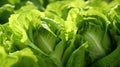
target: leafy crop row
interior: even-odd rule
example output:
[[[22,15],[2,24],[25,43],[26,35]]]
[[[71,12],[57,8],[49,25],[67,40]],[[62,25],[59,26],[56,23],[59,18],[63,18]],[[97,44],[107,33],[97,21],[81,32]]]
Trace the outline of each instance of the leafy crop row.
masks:
[[[60,1],[54,0],[22,0],[6,0],[0,2],[0,67],[119,67],[120,65],[120,1],[118,0],[111,1],[97,0],[64,0]]]

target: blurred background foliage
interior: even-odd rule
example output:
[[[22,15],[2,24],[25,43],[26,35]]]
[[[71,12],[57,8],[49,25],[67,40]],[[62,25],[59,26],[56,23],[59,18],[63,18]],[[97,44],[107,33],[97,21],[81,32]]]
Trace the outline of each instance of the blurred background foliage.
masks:
[[[60,1],[58,2],[63,1],[67,1],[65,2],[71,1],[75,1],[80,2],[80,3],[78,3],[74,4],[78,6],[79,4],[81,7],[81,2],[80,0],[1,0],[0,3],[0,24],[2,24],[8,22],[8,19],[10,16],[12,14],[17,10],[21,8],[23,6],[27,4],[33,4],[37,9],[41,11],[46,11],[44,10],[48,7],[46,6],[50,4],[51,3],[55,3],[53,2]],[[105,10],[109,10],[109,8],[113,7],[115,5],[120,3],[120,0],[82,0],[86,3],[85,4],[94,7],[92,6],[97,7],[104,8]],[[84,4],[82,1],[83,4],[82,5]]]

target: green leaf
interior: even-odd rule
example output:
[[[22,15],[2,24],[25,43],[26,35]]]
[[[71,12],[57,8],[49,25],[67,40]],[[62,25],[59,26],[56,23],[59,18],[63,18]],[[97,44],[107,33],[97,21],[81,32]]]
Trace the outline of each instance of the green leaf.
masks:
[[[109,13],[109,17],[107,18],[109,18],[111,23],[110,30],[112,35],[115,35],[120,34],[120,25],[119,27],[120,23],[119,21],[120,19],[120,11],[119,13],[120,9],[120,5],[115,5],[117,6],[113,7]],[[114,31],[114,32],[113,33],[113,31]]]
[[[79,49],[78,47],[75,51],[74,50],[70,57],[67,63],[66,67],[72,67],[70,66],[75,67],[85,67],[85,51],[88,46],[88,45],[89,44],[86,43],[82,44],[80,47],[79,45]]]
[[[120,58],[119,60],[120,52],[120,42],[116,43],[118,44],[117,48],[112,52],[108,55],[95,62],[91,67],[118,67],[120,63]]]
[[[57,67],[62,67],[63,65],[62,64],[62,60],[61,62],[62,58],[66,45],[65,41],[60,41],[62,42],[59,42],[55,48],[55,49],[50,55],[50,57],[52,57],[54,62],[59,66]]]
[[[3,24],[8,22],[8,18],[9,18],[12,13],[13,15],[14,7],[15,6],[8,4],[6,4],[0,7],[0,24]]]
[[[55,47],[57,43],[57,41],[59,41],[57,37],[51,34],[50,32],[43,28],[40,29],[34,32],[36,33],[32,34],[34,35],[33,38],[34,36],[33,40],[34,38],[34,42],[37,46],[38,47],[43,51],[48,54],[52,52]]]
[[[14,56],[8,55],[5,51],[5,50],[1,45],[0,47],[0,67],[10,67],[17,62],[18,58]]]
[[[37,63],[38,59],[37,58],[30,49],[31,48],[24,48],[23,50],[17,51],[13,53],[12,53],[9,55],[14,56],[18,58],[17,62],[10,67],[22,67],[20,66],[25,67],[31,67],[29,66],[35,67],[39,67]]]
[[[85,3],[84,0],[77,0],[71,1],[67,0],[65,1],[59,1],[52,3],[49,4],[46,9],[46,12],[49,12],[62,18],[65,20],[66,20],[69,12],[69,10],[72,10],[70,9],[75,7],[78,8],[85,7]],[[58,8],[59,8],[59,9],[58,10]]]
[[[0,45],[4,47],[6,52],[8,52],[8,54],[11,50],[11,46],[12,42],[11,37],[12,39],[12,33],[8,23],[4,23],[6,24],[0,25]]]

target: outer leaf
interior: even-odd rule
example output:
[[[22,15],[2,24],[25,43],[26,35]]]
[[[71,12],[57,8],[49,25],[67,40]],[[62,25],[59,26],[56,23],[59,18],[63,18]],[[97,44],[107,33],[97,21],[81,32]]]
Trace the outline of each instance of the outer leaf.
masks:
[[[66,66],[67,67],[85,67],[85,51],[88,45],[89,44],[85,43],[84,44],[79,47],[79,48],[74,51],[73,52],[70,57]]]
[[[0,67],[10,67],[17,62],[18,58],[17,60],[17,57],[8,55],[5,51],[5,50],[1,45],[0,48]]]
[[[18,58],[17,62],[10,67],[30,67],[30,66],[34,67],[38,67],[37,61],[39,60],[37,58],[29,48],[26,48],[20,51],[15,52],[10,54],[12,56],[14,56]]]
[[[94,63],[91,67],[119,67],[120,65],[120,58],[119,60],[120,52],[120,43],[118,41],[118,47],[112,52],[108,55]]]

